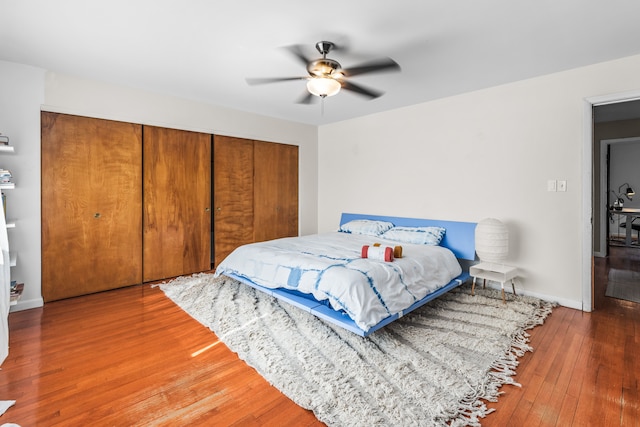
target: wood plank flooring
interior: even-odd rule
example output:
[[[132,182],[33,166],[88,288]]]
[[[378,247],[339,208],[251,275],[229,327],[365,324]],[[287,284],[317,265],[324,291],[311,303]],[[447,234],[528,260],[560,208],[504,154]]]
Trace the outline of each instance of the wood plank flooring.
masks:
[[[49,303],[44,307],[10,314],[10,353],[0,372],[0,399],[18,401],[0,419],[0,423],[14,422],[23,426],[165,426],[232,425],[322,426],[311,412],[298,407],[227,349],[216,337],[168,300],[158,288],[144,285]],[[558,307],[543,325],[531,331],[531,343],[535,350],[521,358],[516,379],[523,387],[503,386],[499,402],[487,404],[496,410],[482,421],[483,426],[638,426],[640,417],[639,379],[640,375],[640,305],[604,297],[608,268],[640,270],[640,249],[613,248],[610,258],[595,260],[596,292],[596,311],[589,313]]]
[[[0,418],[0,422],[13,422],[23,426],[147,426],[250,425],[308,426],[321,425],[311,412],[298,407],[232,353],[207,329],[196,322],[164,296],[161,290],[144,285],[49,303],[42,309],[34,309],[10,314],[10,353],[0,372],[0,400],[17,400],[16,404]]]
[[[513,386],[504,386],[498,403],[489,404],[497,410],[486,417],[481,423],[485,426],[640,426],[640,304],[605,297],[608,270],[612,268],[640,271],[640,248],[612,247],[609,258],[595,258],[594,270],[595,286],[594,297],[595,311],[587,313],[562,307],[556,308],[544,325],[531,330],[531,341],[534,351],[521,358],[515,379],[522,384],[521,388]]]

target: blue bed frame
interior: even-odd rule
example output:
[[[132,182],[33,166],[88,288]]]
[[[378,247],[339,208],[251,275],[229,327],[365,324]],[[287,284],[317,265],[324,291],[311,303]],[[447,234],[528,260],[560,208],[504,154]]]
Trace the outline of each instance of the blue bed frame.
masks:
[[[367,331],[362,330],[348,315],[343,312],[334,310],[308,296],[282,288],[272,289],[258,285],[245,278],[233,275],[230,276],[260,291],[278,298],[308,312],[326,321],[337,325],[361,336],[365,337],[432,300],[466,282],[470,277],[468,272],[463,269],[463,273],[446,285],[418,301],[401,313],[390,316],[384,319]],[[475,231],[476,223],[434,220],[346,213],[342,213],[340,225],[356,219],[382,220],[391,222],[397,226],[440,226],[446,228],[446,233],[440,245],[450,249],[458,259],[470,261],[475,260]]]

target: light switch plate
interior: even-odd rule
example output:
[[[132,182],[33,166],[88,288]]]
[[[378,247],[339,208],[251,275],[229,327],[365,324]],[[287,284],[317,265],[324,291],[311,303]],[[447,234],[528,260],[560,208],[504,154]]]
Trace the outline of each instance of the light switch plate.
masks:
[[[547,191],[552,192],[558,191],[557,190],[557,181],[555,180],[548,180],[547,187]]]

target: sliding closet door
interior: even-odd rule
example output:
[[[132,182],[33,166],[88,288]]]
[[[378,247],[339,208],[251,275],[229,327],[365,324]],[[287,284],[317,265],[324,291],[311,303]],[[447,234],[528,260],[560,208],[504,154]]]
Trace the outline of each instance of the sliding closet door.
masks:
[[[140,125],[53,113],[43,112],[41,116],[42,168],[42,287],[44,301],[50,301],[142,283],[142,193],[141,189],[142,171],[142,129]]]
[[[298,147],[293,145],[255,141],[254,168],[255,179],[254,196],[254,235],[255,241],[262,241],[298,235]]]
[[[216,266],[230,253],[238,246],[253,242],[254,237],[253,218],[254,214],[253,207],[253,169],[254,149],[252,140],[221,136],[215,135],[214,141],[214,254]]]
[[[143,140],[144,205],[143,218],[143,278],[144,282],[209,270],[211,266],[211,217],[210,208],[211,186],[211,135],[179,130],[145,126]]]

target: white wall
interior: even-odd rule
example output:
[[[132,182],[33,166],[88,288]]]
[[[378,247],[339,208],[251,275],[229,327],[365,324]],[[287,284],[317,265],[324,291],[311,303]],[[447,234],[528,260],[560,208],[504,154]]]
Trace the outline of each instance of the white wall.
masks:
[[[508,262],[521,267],[522,275],[517,286],[527,293],[552,299],[571,307],[582,308],[582,241],[591,237],[582,235],[582,202],[584,171],[582,167],[585,98],[634,90],[640,88],[640,55],[624,59],[554,74],[320,127],[319,132],[319,231],[334,229],[342,211],[477,222],[486,217],[500,218],[509,226],[511,251]],[[568,192],[547,192],[547,182],[551,179],[568,181]]]
[[[617,192],[620,186],[626,183],[630,184],[631,188],[637,192],[632,201],[630,201],[625,197],[623,197],[625,208],[640,208],[640,143],[636,142],[623,142],[610,145],[610,155],[609,159],[610,163],[610,188]],[[612,193],[609,193],[609,199],[610,203],[614,203],[615,199]],[[621,191],[626,191],[624,186]]]
[[[282,142],[300,145],[300,234],[335,229],[342,211],[474,221],[490,216],[502,219],[510,226],[512,251],[509,261],[522,269],[522,278],[517,285],[527,293],[550,297],[568,306],[581,307],[581,249],[583,242],[581,215],[584,173],[582,162],[585,99],[640,89],[640,55],[628,58],[577,69],[320,127],[307,126],[132,89],[75,78],[16,64],[0,62],[0,131],[10,135],[19,149],[6,163],[14,172],[18,186],[10,203],[10,216],[20,217],[19,228],[11,231],[20,251],[21,274],[26,286],[22,309],[40,300],[40,188],[39,112],[43,103],[45,110]],[[548,179],[568,180],[567,193],[546,192]]]
[[[0,155],[0,166],[11,170],[16,184],[16,190],[6,190],[7,202],[7,218],[16,219],[16,228],[8,230],[11,251],[18,252],[17,265],[11,269],[12,279],[25,283],[25,288],[20,303],[20,307],[27,308],[42,306],[42,301],[40,283],[41,283],[40,182],[40,106],[44,100],[44,70],[32,67],[0,61],[0,132],[10,137],[10,144],[15,145],[15,154]],[[12,310],[18,307],[13,305]]]
[[[13,234],[12,244],[20,251],[18,271],[25,283],[25,294],[15,309],[24,309],[42,305],[41,282],[40,125],[40,111],[42,110],[212,133],[299,145],[299,227],[301,235],[317,232],[317,127],[212,106],[196,102],[114,85],[81,79],[21,65],[0,61],[0,132],[9,135],[18,148],[16,154],[0,166],[13,170],[18,186],[10,201],[9,215],[20,218],[17,229],[9,232]]]

